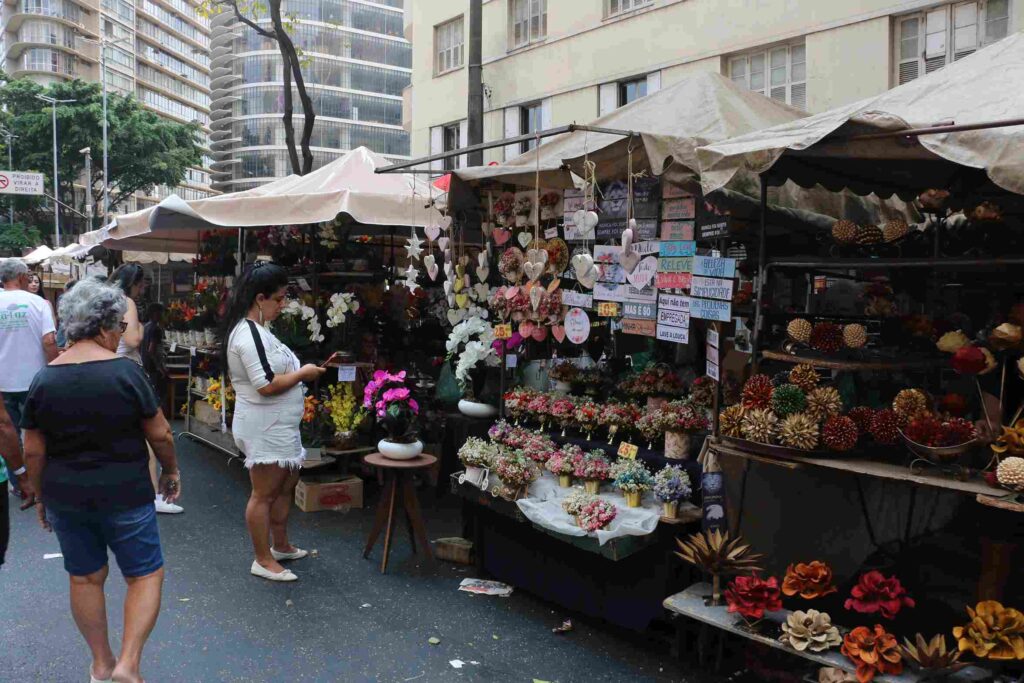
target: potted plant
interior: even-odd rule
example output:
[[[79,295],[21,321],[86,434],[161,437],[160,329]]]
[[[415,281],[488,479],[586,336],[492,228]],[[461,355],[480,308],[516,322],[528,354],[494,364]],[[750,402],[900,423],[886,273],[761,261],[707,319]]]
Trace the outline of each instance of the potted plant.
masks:
[[[676,401],[667,404],[658,410],[658,419],[660,428],[665,431],[665,457],[672,459],[687,459],[690,452],[691,434],[708,430],[709,424],[708,419],[697,409],[687,401]]]
[[[304,407],[302,419],[300,423],[300,432],[303,446],[306,451],[306,460],[316,462],[321,460],[322,448],[332,440],[334,433],[334,428],[328,412],[321,401],[312,396],[306,396],[304,400]]]
[[[419,407],[405,383],[406,371],[402,370],[394,375],[383,370],[377,370],[372,379],[364,389],[364,408],[374,410],[379,424],[385,429],[387,436],[378,442],[378,451],[386,457],[401,460],[416,458],[423,451],[423,443],[416,438],[415,422],[419,412]]]
[[[458,452],[458,457],[466,468],[465,474],[459,478],[460,483],[467,481],[485,491],[488,486],[488,473],[499,453],[497,445],[476,437],[469,437]]]
[[[549,404],[549,415],[562,429],[561,436],[565,438],[567,428],[574,422],[576,405],[572,399],[563,396],[554,398]]]
[[[628,507],[640,507],[643,494],[653,486],[653,479],[650,473],[641,461],[620,458],[612,466],[610,474],[614,479],[614,484],[622,493],[626,500]]]
[[[493,417],[499,411],[494,404],[485,401],[485,387],[490,369],[500,366],[500,358],[491,343],[495,340],[492,326],[481,318],[470,318],[455,325],[446,342],[449,362],[454,362],[454,375],[463,393],[463,397],[458,403],[460,412],[471,417]]]
[[[663,516],[669,519],[677,519],[680,502],[688,500],[692,492],[690,479],[686,471],[676,466],[667,466],[655,475],[653,491],[655,496],[663,505]]]
[[[595,532],[607,527],[614,519],[617,515],[617,509],[615,505],[599,498],[595,498],[581,505],[577,518],[579,526],[588,532]]]
[[[583,480],[585,489],[590,494],[597,495],[600,491],[601,482],[610,479],[610,464],[603,451],[598,448],[587,453],[581,458],[577,460],[574,471],[576,477]]]
[[[581,448],[572,444],[566,444],[561,449],[556,451],[547,461],[545,465],[547,470],[558,477],[559,481],[559,485],[563,488],[568,488],[572,486],[572,480],[578,461],[583,458],[583,452]]]
[[[567,394],[571,392],[573,382],[579,374],[579,370],[575,364],[570,360],[566,359],[562,359],[553,363],[548,373],[548,378],[554,382],[554,392],[562,394]]]
[[[520,451],[512,451],[496,457],[494,469],[503,483],[502,493],[504,497],[516,500],[525,497],[529,484],[537,478],[538,472],[536,464]]]
[[[561,502],[562,509],[573,519],[575,524],[579,527],[579,516],[580,512],[584,506],[594,500],[594,496],[586,492],[576,489],[568,494]]]
[[[327,398],[324,404],[333,423],[335,435],[334,444],[337,448],[346,449],[354,447],[357,440],[356,431],[364,422],[368,412],[358,405],[352,382],[344,382],[329,386]]]
[[[646,399],[648,409],[654,409],[662,406],[669,400],[680,396],[684,391],[684,383],[681,377],[667,365],[661,364],[655,364],[633,375],[620,383],[619,389],[628,396],[640,399]]]

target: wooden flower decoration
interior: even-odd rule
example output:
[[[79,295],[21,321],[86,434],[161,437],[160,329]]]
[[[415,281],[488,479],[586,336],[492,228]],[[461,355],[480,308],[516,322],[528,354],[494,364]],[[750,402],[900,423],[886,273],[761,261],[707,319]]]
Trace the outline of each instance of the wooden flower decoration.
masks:
[[[783,632],[779,640],[799,652],[807,650],[814,652],[822,652],[832,647],[841,645],[843,641],[839,633],[838,628],[832,625],[829,614],[810,609],[806,612],[800,611],[795,611],[788,615],[786,620],[781,626]]]
[[[858,627],[845,636],[841,651],[856,667],[857,680],[861,683],[869,683],[879,674],[899,675],[903,671],[902,657],[896,638],[877,623],[872,629],[864,626]]]
[[[803,563],[791,564],[787,569],[782,588],[784,594],[791,597],[798,594],[805,599],[815,599],[834,593],[838,589],[832,584],[833,576],[831,568],[824,562],[816,560],[809,563]]]
[[[874,570],[865,573],[860,576],[858,583],[851,591],[851,597],[847,599],[844,605],[846,609],[865,614],[880,613],[885,619],[893,619],[903,607],[911,608],[915,606],[915,601],[907,595],[905,589],[897,577],[885,577],[879,572]]]
[[[730,539],[728,532],[713,530],[690,535],[685,541],[677,539],[678,550],[676,554],[683,560],[696,566],[705,572],[712,575],[713,583],[713,604],[718,604],[720,592],[720,576],[759,571],[762,555],[751,552],[750,547],[741,537]]]
[[[958,639],[958,648],[960,652],[970,651],[975,656],[982,659],[1005,660],[1024,660],[1024,614],[1015,609],[1005,607],[997,601],[981,601],[973,609],[968,606],[967,611],[970,617],[970,622],[963,626],[953,628],[953,636]]]
[[[908,639],[904,639],[904,643],[901,649],[905,660],[912,662],[921,670],[934,672],[945,671],[952,672],[964,667],[966,663],[959,662],[962,653],[960,651],[947,649],[946,638],[941,634],[936,634],[931,640],[927,640],[918,632],[913,643]]]
[[[993,329],[989,336],[989,342],[995,350],[1008,350],[1016,347],[1020,345],[1022,340],[1022,327],[1009,323],[1004,323]]]
[[[763,579],[755,575],[749,576],[736,576],[725,591],[725,595],[729,613],[738,613],[749,623],[754,623],[763,618],[766,612],[778,611],[782,609],[781,595],[777,579],[773,577]]]

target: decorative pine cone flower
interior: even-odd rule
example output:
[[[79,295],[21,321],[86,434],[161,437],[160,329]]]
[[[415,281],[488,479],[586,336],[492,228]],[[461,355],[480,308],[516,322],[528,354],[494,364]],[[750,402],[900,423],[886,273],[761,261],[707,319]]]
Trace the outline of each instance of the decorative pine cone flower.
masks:
[[[894,619],[903,607],[913,608],[916,602],[909,596],[897,577],[886,577],[876,570],[872,570],[861,575],[857,584],[851,590],[851,597],[846,600],[844,604],[845,609],[864,614],[880,613],[886,619]]]
[[[777,579],[773,577],[762,579],[756,575],[749,576],[738,576],[732,580],[724,593],[730,613],[738,613],[746,619],[756,621],[764,617],[765,612],[777,611],[782,609],[781,595]]]
[[[882,228],[883,236],[883,240],[888,243],[896,241],[903,238],[910,232],[910,228],[906,221],[901,218],[894,218],[886,222]]]
[[[843,338],[842,329],[838,324],[827,322],[820,322],[813,326],[809,340],[810,348],[826,353],[834,353],[840,350],[843,344]]]
[[[741,426],[746,410],[742,405],[737,404],[726,408],[719,414],[719,428],[722,435],[729,437],[738,438],[742,436]]]
[[[844,416],[834,415],[826,420],[822,428],[822,441],[826,447],[838,451],[847,451],[855,447],[858,439],[858,430],[852,419]]]
[[[967,611],[970,617],[970,622],[963,626],[953,628],[953,636],[958,639],[959,652],[970,651],[979,659],[1006,660],[1024,660],[1024,614],[1014,608],[1007,608],[997,601],[981,601],[973,609],[968,606]]]
[[[846,325],[843,329],[843,343],[847,348],[856,349],[862,348],[867,343],[867,333],[864,326],[856,323]]]
[[[845,636],[841,651],[856,667],[857,678],[860,683],[869,683],[879,674],[899,675],[903,670],[902,659],[897,639],[880,625],[876,624],[873,629],[864,626],[858,627]]]
[[[801,611],[795,611],[788,615],[786,621],[781,624],[783,633],[778,639],[800,653],[807,649],[813,652],[822,652],[832,647],[841,645],[843,641],[837,627],[833,626],[829,614],[810,609],[805,612]]]
[[[890,409],[882,409],[875,412],[870,422],[868,429],[869,433],[876,442],[882,445],[895,445],[899,440],[899,421],[898,417],[894,411]]]
[[[883,238],[883,230],[876,225],[870,224],[858,226],[855,235],[855,242],[859,245],[874,245],[882,242]]]
[[[953,672],[966,666],[966,662],[958,662],[962,654],[958,649],[948,649],[944,634],[937,634],[930,640],[926,640],[921,634],[917,632],[914,643],[905,638],[901,649],[904,659],[912,662],[923,671],[936,673],[943,672]]]
[[[854,222],[844,219],[840,219],[835,222],[832,227],[832,235],[834,240],[841,244],[850,244],[855,241],[857,233],[857,226]]]
[[[786,417],[781,423],[778,430],[778,442],[785,446],[801,450],[812,450],[817,447],[819,440],[819,426],[817,421],[804,413],[796,413]]]
[[[785,595],[791,597],[798,594],[805,599],[813,599],[823,597],[837,591],[837,589],[833,584],[833,574],[829,565],[821,561],[815,560],[809,563],[799,563],[789,565],[784,578],[782,590]]]
[[[789,372],[789,381],[804,390],[805,393],[809,393],[817,387],[820,380],[817,372],[813,366],[809,364],[798,364]]]
[[[778,419],[769,409],[758,409],[754,408],[747,411],[743,418],[741,425],[741,431],[744,438],[752,441],[769,444],[774,441],[778,427]]]
[[[850,410],[848,415],[855,423],[859,431],[863,433],[869,431],[871,422],[875,412],[872,408],[864,406],[859,406]]]
[[[1013,491],[1019,491],[1024,490],[1024,458],[1012,456],[1001,459],[997,467],[996,476],[998,483],[1002,486]]]
[[[806,412],[817,421],[822,422],[833,416],[837,415],[841,412],[843,407],[842,400],[837,390],[832,387],[819,387],[811,391],[807,396],[807,407]]]
[[[773,389],[771,378],[766,375],[758,374],[750,377],[744,385],[742,393],[742,405],[747,408],[754,408],[761,409],[768,408],[770,405]]]
[[[809,342],[812,329],[812,325],[807,319],[798,318],[790,321],[787,325],[787,335],[795,341],[805,344]]]
[[[892,403],[892,408],[902,423],[906,423],[915,416],[929,411],[927,396],[920,389],[905,389],[898,392]]]
[[[793,384],[785,384],[775,388],[772,395],[771,404],[772,409],[778,417],[783,418],[795,413],[803,411],[806,406],[806,397],[804,393],[800,388]]]

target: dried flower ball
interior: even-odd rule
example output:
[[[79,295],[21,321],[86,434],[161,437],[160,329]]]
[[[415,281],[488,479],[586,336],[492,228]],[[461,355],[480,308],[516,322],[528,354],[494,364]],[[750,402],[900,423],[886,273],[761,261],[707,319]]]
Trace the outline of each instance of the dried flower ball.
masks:
[[[786,371],[781,371],[772,376],[772,383],[775,388],[777,388],[785,384],[790,384],[789,377],[789,373]]]
[[[864,326],[855,323],[846,325],[843,329],[843,341],[845,346],[852,349],[859,349],[866,345],[867,339],[867,332]]]
[[[876,225],[868,224],[859,226],[856,230],[854,239],[857,245],[874,245],[882,242],[883,238],[883,230]]]
[[[812,325],[808,320],[801,318],[797,318],[790,321],[787,326],[787,335],[793,340],[805,344],[809,342],[812,329]]]
[[[928,397],[920,389],[905,389],[898,392],[893,401],[892,408],[902,423],[905,423],[917,415],[928,412]]]
[[[769,444],[774,441],[778,427],[778,418],[768,409],[749,409],[742,420],[741,430],[744,438],[752,441]]]
[[[868,430],[873,439],[878,443],[884,445],[895,445],[899,440],[899,418],[893,410],[889,409],[882,409],[875,412],[870,422]]]
[[[814,325],[812,329],[809,341],[811,348],[826,353],[834,353],[840,350],[843,344],[843,336],[842,329],[838,324],[827,322],[821,322]]]
[[[735,438],[743,437],[741,427],[746,410],[742,405],[737,404],[726,408],[719,414],[719,425],[720,433],[725,436]]]
[[[997,468],[996,473],[998,483],[1008,489],[1016,491],[1024,489],[1024,458],[1018,457],[1008,457],[1001,460]]]
[[[819,377],[814,367],[808,364],[798,364],[789,372],[789,382],[803,389],[806,394],[812,391],[818,386],[819,381]]]
[[[854,422],[857,426],[859,431],[863,433],[868,431],[875,412],[872,408],[864,406],[859,406],[850,410],[848,415]]]
[[[855,241],[857,233],[857,225],[852,221],[844,219],[840,219],[835,222],[832,227],[832,235],[834,240],[841,244],[850,244]]]
[[[795,413],[782,420],[778,430],[778,437],[779,443],[785,446],[801,450],[812,450],[817,447],[819,440],[819,427],[817,421],[803,413]]]
[[[830,417],[838,415],[842,410],[843,406],[841,397],[836,389],[832,387],[818,387],[807,395],[807,405],[806,412],[813,418],[819,422],[823,422]]]
[[[910,227],[904,219],[900,218],[894,218],[886,222],[882,228],[884,241],[888,243],[894,242],[899,240],[906,236],[910,231]]]
[[[834,415],[826,420],[822,428],[822,441],[827,448],[837,451],[847,451],[855,447],[859,436],[857,428],[852,419],[844,416]]]
[[[762,409],[770,406],[773,389],[771,378],[766,375],[758,374],[750,377],[744,385],[742,393],[742,403],[745,408],[757,408]]]
[[[779,418],[784,418],[795,413],[802,412],[806,406],[806,397],[802,389],[793,384],[785,384],[774,389],[771,401],[771,408]]]

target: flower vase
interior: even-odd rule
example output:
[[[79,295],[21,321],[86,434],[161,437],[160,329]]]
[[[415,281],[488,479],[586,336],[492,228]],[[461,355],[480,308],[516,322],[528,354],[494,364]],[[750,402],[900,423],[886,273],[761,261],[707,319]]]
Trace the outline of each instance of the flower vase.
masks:
[[[627,507],[634,508],[640,507],[642,499],[643,493],[642,491],[626,491],[622,493],[626,499]]]
[[[571,474],[558,474],[559,486],[563,488],[568,488],[572,487],[573,478]]]
[[[593,495],[598,495],[600,491],[601,480],[597,479],[586,479],[584,483],[586,493]]]
[[[378,450],[381,454],[390,459],[397,460],[410,460],[419,456],[423,450],[423,443],[418,440],[411,443],[399,443],[386,439],[382,439],[377,444]]]
[[[461,413],[469,417],[482,418],[488,418],[496,416],[499,413],[497,407],[492,405],[464,399],[460,399],[458,403],[458,408]]]
[[[355,446],[357,439],[356,433],[353,431],[342,431],[335,434],[334,447],[340,450],[347,450],[351,449]]]
[[[675,519],[678,517],[679,505],[679,501],[663,501],[663,517],[670,519]]]
[[[648,412],[660,409],[668,402],[667,398],[659,396],[649,396],[647,399],[647,408]]]
[[[690,451],[690,433],[678,431],[670,431],[665,433],[665,445],[664,454],[667,459],[688,459]]]

